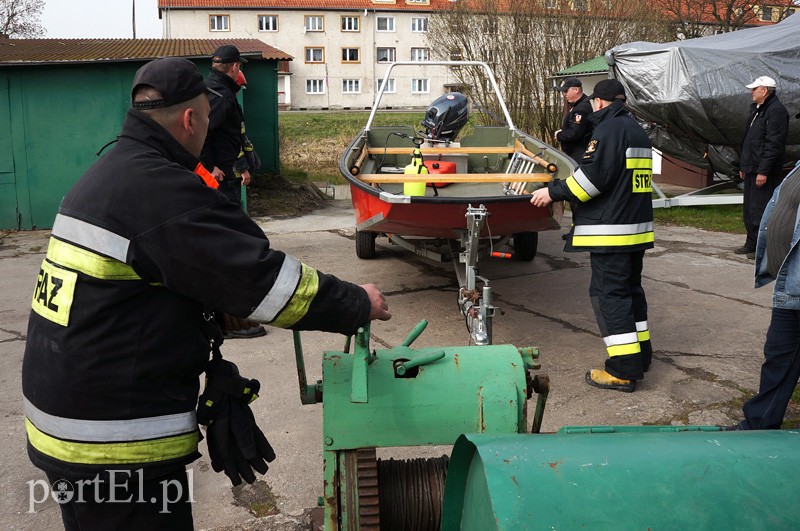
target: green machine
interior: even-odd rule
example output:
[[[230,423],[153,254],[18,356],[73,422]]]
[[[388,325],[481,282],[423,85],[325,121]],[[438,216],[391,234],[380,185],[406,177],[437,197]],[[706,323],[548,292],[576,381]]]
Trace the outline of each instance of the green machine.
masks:
[[[452,453],[445,488],[442,531],[545,530],[599,529],[604,530],[715,530],[796,529],[800,522],[797,488],[800,471],[800,432],[783,430],[723,431],[717,426],[606,426],[598,427],[566,427],[553,434],[535,436],[471,434],[460,437]]]
[[[423,320],[399,346],[382,350],[370,350],[368,326],[359,330],[350,355],[351,338],[347,339],[343,351],[323,353],[323,379],[315,384],[307,384],[300,335],[295,332],[295,348],[302,403],[307,404],[323,402],[324,526],[325,531],[384,530],[436,530],[441,524],[441,508],[448,458],[397,460],[377,460],[377,448],[435,445],[452,445],[463,433],[508,434],[525,433],[527,429],[527,403],[534,393],[538,394],[532,430],[539,431],[549,387],[546,375],[533,373],[539,369],[537,349],[498,345],[412,349],[411,345],[428,324]]]

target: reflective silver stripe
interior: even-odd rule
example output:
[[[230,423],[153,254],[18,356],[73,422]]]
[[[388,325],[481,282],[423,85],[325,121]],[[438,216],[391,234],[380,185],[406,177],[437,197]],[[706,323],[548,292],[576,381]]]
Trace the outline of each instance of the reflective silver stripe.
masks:
[[[248,317],[249,319],[267,323],[273,321],[278,314],[285,306],[296,290],[301,274],[302,265],[300,261],[292,257],[287,255],[284,260],[283,264],[274,284],[270,290],[252,314]]]
[[[648,325],[647,321],[638,321],[640,322],[636,322],[636,326],[637,332],[641,332],[649,330],[648,329]]]
[[[127,256],[130,241],[124,237],[102,228],[68,216],[58,214],[55,219],[52,231],[52,235],[97,252],[125,263]]]
[[[196,415],[194,410],[187,412],[153,417],[124,420],[88,420],[67,418],[51,415],[38,409],[25,398],[23,398],[24,410],[25,415],[40,431],[57,438],[75,441],[90,442],[120,442],[146,440],[166,437],[193,432],[197,429]]]
[[[652,158],[652,150],[649,148],[626,148],[626,158]]]
[[[629,344],[638,342],[638,335],[634,332],[629,333],[619,334],[607,336],[603,338],[606,348],[611,346]]]
[[[653,231],[653,222],[645,222],[636,224],[602,225],[576,225],[574,228],[574,235],[580,235],[584,236],[591,235],[621,235],[638,234]]]
[[[573,176],[576,181],[585,192],[591,197],[598,197],[601,193],[591,182],[579,167],[574,173]]]

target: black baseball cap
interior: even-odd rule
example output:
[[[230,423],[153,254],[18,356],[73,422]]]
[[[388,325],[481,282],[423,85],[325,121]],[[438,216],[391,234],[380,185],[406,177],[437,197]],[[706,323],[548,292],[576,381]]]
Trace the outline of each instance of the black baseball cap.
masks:
[[[132,107],[138,109],[152,109],[166,107],[189,100],[208,90],[204,79],[193,62],[185,58],[179,57],[166,57],[153,60],[147,63],[139,69],[134,77],[131,94]],[[133,102],[133,96],[140,85],[147,85],[152,87],[162,95],[162,99]]]
[[[621,82],[615,79],[604,79],[596,84],[592,93],[589,97],[589,99],[593,99],[598,98],[607,101],[613,101],[617,99],[625,100],[625,89]]]
[[[222,45],[215,50],[212,57],[212,62],[217,63],[231,63],[236,62],[247,63],[247,60],[242,57],[237,47],[233,45]]]
[[[578,78],[574,77],[569,77],[564,80],[560,86],[554,88],[561,92],[566,92],[569,88],[576,87],[582,87],[582,82]]]

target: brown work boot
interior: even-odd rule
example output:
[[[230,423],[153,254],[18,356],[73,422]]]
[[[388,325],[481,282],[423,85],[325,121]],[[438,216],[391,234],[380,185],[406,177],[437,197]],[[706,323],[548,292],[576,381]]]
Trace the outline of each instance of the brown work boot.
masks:
[[[603,370],[592,369],[586,373],[585,378],[587,383],[592,386],[603,389],[616,390],[629,393],[634,391],[636,387],[636,381],[621,379],[615,377]]]

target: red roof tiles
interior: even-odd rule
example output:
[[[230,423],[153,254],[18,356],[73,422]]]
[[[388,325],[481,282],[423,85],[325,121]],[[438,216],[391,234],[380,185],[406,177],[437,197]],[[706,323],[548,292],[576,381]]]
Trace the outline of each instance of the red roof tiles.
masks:
[[[223,44],[235,44],[246,59],[292,60],[292,56],[257,39],[0,39],[0,65],[85,62],[90,61],[118,61],[155,58],[167,56],[179,56],[191,58],[209,57],[217,47]]]
[[[427,3],[418,2],[408,3],[404,0],[385,1],[361,0],[251,0],[247,1],[239,0],[158,0],[158,9],[288,9],[307,10],[314,9],[327,11],[357,9],[404,11],[440,11],[449,9],[453,2],[449,0],[431,0]]]

